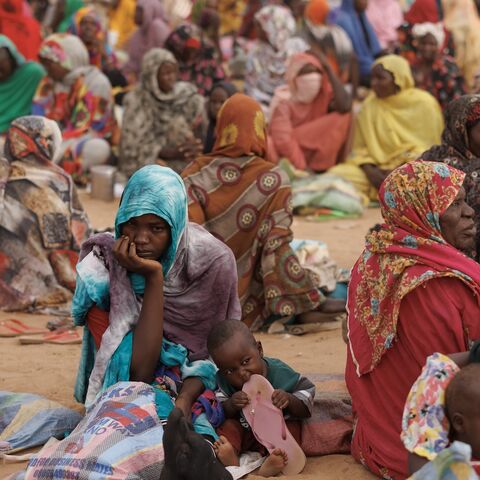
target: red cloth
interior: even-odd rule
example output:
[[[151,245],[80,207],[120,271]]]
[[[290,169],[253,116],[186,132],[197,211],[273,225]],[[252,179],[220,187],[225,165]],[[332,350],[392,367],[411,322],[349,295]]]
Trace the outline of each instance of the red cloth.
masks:
[[[413,24],[423,23],[427,22],[436,23],[441,21],[440,13],[437,4],[437,0],[416,0],[412,5],[409,11],[404,16],[406,22]]]
[[[34,18],[24,15],[23,0],[8,0],[0,4],[0,33],[8,37],[16,46],[21,54],[28,60],[38,60],[38,53],[42,39],[40,25]]]
[[[99,349],[103,335],[108,327],[109,325],[109,312],[105,311],[101,309],[94,305],[87,314],[86,323],[89,330],[93,337],[97,350]]]
[[[420,373],[427,357],[435,352],[441,352],[447,354],[467,350],[469,346],[468,341],[480,338],[479,306],[469,287],[456,278],[435,278],[415,289],[404,298],[400,308],[397,339],[390,350],[385,354],[377,367],[368,374],[358,377],[349,349],[345,374],[347,386],[352,397],[352,403],[357,422],[352,443],[352,455],[360,462],[364,463],[375,474],[381,476],[386,474],[395,480],[407,478],[407,452],[400,440],[401,422],[405,401],[412,385]]]
[[[480,265],[446,242],[441,231],[439,219],[455,200],[464,182],[465,174],[445,164],[437,162],[416,161],[405,164],[392,172],[383,183],[379,192],[379,199],[385,224],[374,229],[367,235],[365,249],[352,270],[348,299],[348,333],[351,354],[356,364],[358,375],[366,374],[376,368],[397,337],[398,316],[402,299],[409,293],[431,279],[442,277],[455,277],[465,283],[479,303],[480,293]],[[474,227],[473,210],[469,209],[472,215],[468,218],[466,212],[462,212],[463,228]]]

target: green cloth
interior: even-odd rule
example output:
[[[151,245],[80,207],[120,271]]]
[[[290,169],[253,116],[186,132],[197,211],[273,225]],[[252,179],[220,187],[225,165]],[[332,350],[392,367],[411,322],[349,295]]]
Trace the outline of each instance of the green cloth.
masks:
[[[0,34],[0,48],[6,48],[14,59],[17,65],[17,67],[14,72],[7,80],[0,82],[0,133],[6,132],[13,120],[19,117],[31,114],[32,102],[35,93],[40,80],[44,77],[46,73],[42,66],[35,62],[26,62],[24,57],[19,53],[14,43],[6,36]]]
[[[264,360],[267,366],[267,372],[266,379],[270,382],[274,389],[280,389],[290,393],[294,393],[297,384],[300,379],[301,375],[279,359],[264,357]],[[222,392],[229,397],[233,395],[236,391],[234,387],[228,383],[224,377],[217,371],[217,383]]]
[[[84,6],[83,0],[66,0],[65,4],[65,8],[64,17],[57,28],[57,32],[66,32],[70,25],[72,21],[72,17],[78,10]]]

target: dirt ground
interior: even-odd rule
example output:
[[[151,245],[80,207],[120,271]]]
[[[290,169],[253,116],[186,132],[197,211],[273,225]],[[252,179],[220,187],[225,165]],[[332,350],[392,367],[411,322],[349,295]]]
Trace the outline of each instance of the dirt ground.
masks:
[[[81,411],[81,407],[73,398],[73,387],[76,374],[80,350],[80,345],[67,346],[47,345],[20,345],[16,339],[2,339],[0,341],[0,390],[36,393],[59,402],[66,406]],[[308,374],[342,376],[345,367],[346,350],[339,329],[297,337],[286,335],[259,335],[267,355],[280,358],[302,373]],[[368,229],[381,219],[379,210],[367,210],[361,219],[349,220],[333,220],[326,222],[309,222],[296,218],[293,227],[296,238],[303,239],[307,238],[321,240],[327,243],[332,257],[340,267],[351,267],[363,248],[364,236]],[[316,480],[338,480],[348,478],[363,480],[374,478],[348,455],[333,455],[309,459],[303,474],[288,478]],[[101,229],[112,227],[117,204],[91,200],[87,193],[81,193],[82,200],[95,228]],[[14,315],[0,312],[0,320],[8,318],[17,318],[32,326],[44,326],[48,317],[18,314]],[[15,464],[0,465],[0,478],[21,469],[24,464]]]

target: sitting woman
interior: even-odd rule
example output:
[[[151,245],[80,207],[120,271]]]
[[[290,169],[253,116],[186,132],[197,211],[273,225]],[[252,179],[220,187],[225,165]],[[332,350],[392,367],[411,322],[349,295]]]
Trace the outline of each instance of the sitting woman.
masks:
[[[128,86],[127,80],[118,67],[118,60],[111,47],[108,40],[109,32],[105,25],[105,21],[93,6],[90,6],[79,9],[73,17],[69,32],[79,37],[86,47],[88,51],[90,60],[90,65],[95,66],[103,72],[110,82],[116,103],[122,106],[122,101]]]
[[[324,171],[336,164],[338,159],[342,158],[350,131],[352,99],[330,66],[322,51],[318,49],[318,58],[310,54],[295,54],[289,61],[286,74],[287,86],[277,90],[272,106],[274,105],[269,127],[269,132],[275,151],[269,153],[270,158],[286,157],[297,169],[319,172]]]
[[[480,261],[480,186],[478,180],[480,173],[480,95],[466,95],[450,103],[445,112],[446,127],[442,135],[441,145],[434,146],[422,155],[423,160],[439,161],[449,164],[467,174],[464,186],[467,194],[467,203],[475,210],[474,219],[477,230],[475,250],[470,252],[473,257]]]
[[[207,39],[202,39],[200,30],[194,25],[181,25],[171,33],[164,46],[173,53],[178,61],[179,69],[179,78],[183,81],[192,83],[196,86],[200,94],[204,95],[209,92],[214,84],[224,79],[225,75],[215,47],[209,44]]]
[[[220,109],[227,99],[237,92],[236,86],[228,82],[220,82],[214,85],[210,92],[206,107],[207,111],[207,119],[208,123],[206,127],[203,149],[203,153],[207,154],[211,152],[216,140],[215,134],[217,118]]]
[[[129,59],[124,68],[125,73],[131,81],[130,83],[135,83],[140,75],[143,58],[152,48],[163,48],[166,40],[171,31],[166,18],[162,3],[157,0],[137,0],[134,18],[137,28],[128,41],[126,50],[129,56]]]
[[[285,82],[286,62],[290,55],[307,51],[310,47],[304,40],[298,37],[294,37],[296,28],[295,20],[291,12],[288,8],[278,5],[269,5],[260,9],[255,15],[255,27],[257,39],[253,48],[248,54],[246,68],[245,93],[261,103],[266,111],[269,107],[276,88],[282,86]]]
[[[372,70],[372,93],[364,102],[356,120],[352,152],[345,162],[332,168],[329,172],[340,176],[351,182],[364,197],[366,202],[377,199],[378,188],[389,173],[395,168],[415,158],[432,145],[438,143],[443,127],[443,118],[439,104],[430,94],[414,87],[414,81],[407,60],[395,55],[388,55],[377,60]]]
[[[473,87],[475,73],[480,66],[480,18],[476,3],[469,0],[444,0],[441,2],[443,9],[443,22],[446,30],[451,33],[452,40],[454,47],[454,56],[457,64],[465,79],[467,90],[469,90]]]
[[[356,86],[358,79],[353,78],[356,73],[353,66],[356,61],[354,57],[352,44],[350,38],[342,28],[334,24],[329,23],[328,18],[330,7],[327,0],[310,0],[306,5],[304,13],[306,30],[311,36],[309,40],[319,46],[327,58],[335,73],[344,84],[350,82]]]
[[[466,91],[464,79],[454,59],[441,53],[440,49],[444,45],[445,35],[443,24],[422,23],[414,25],[412,31],[414,37],[416,41],[417,55],[411,65],[414,78],[417,87],[427,91],[433,95],[438,101],[443,110],[449,102],[465,94]]]
[[[132,36],[136,29],[135,21],[136,1],[134,0],[119,0],[110,4],[110,8],[108,14],[109,31],[112,39],[112,45],[117,49],[124,49],[130,37]]]
[[[45,71],[40,64],[32,61],[26,61],[24,57],[19,53],[16,47],[10,39],[4,35],[0,35],[0,103],[2,106],[0,112],[0,134],[6,133],[12,121],[21,116],[31,114],[33,97],[40,81],[45,76]]]
[[[25,5],[23,0],[5,0],[0,3],[0,33],[8,37],[14,43],[20,54],[28,60],[37,60],[39,47],[42,40],[42,34],[39,22],[29,14],[25,13]]]
[[[69,175],[53,163],[60,148],[62,139],[57,123],[42,117],[24,116],[13,121],[7,132],[4,157],[0,157],[0,302],[2,309],[37,311],[52,307],[64,307],[61,311],[62,315],[75,287],[75,269],[81,244],[88,238],[90,231],[89,222],[78,199],[76,189]]]
[[[366,15],[373,28],[382,49],[389,52],[393,53],[398,46],[398,29],[404,22],[403,14],[399,0],[368,0],[368,5],[366,11]]]
[[[352,401],[356,424],[352,445],[352,455],[377,475],[386,478],[408,478],[407,454],[400,439],[402,414],[409,390],[420,373],[427,357],[435,352],[455,353],[468,350],[471,341],[480,337],[480,266],[464,254],[471,249],[475,241],[475,229],[472,210],[465,202],[464,178],[465,174],[449,166],[433,162],[414,161],[400,167],[392,172],[382,185],[379,196],[385,224],[375,227],[367,236],[365,249],[353,269],[348,298],[348,334],[349,344],[345,377]]]
[[[117,61],[108,41],[108,31],[100,15],[92,5],[78,10],[72,18],[72,22],[68,30],[72,34],[78,36],[87,48],[90,60],[90,64],[98,68],[103,71],[108,71],[115,67]]]
[[[292,221],[291,190],[286,174],[278,167],[266,159],[267,136],[265,119],[260,105],[248,96],[237,93],[227,100],[220,111],[217,121],[217,139],[212,152],[208,155],[196,159],[182,173],[189,196],[189,219],[202,225],[216,237],[223,240],[233,252],[237,261],[240,299],[243,311],[242,320],[254,330],[261,328],[270,316],[284,317],[300,315],[299,321],[315,321],[319,310],[326,311],[344,308],[344,304],[330,300],[326,301],[310,274],[302,268],[290,245],[293,236],[291,228]]]
[[[358,62],[360,85],[370,88],[370,75],[375,58],[381,53],[381,47],[377,37],[365,13],[368,4],[368,0],[343,0],[340,8],[335,17],[335,23],[347,33],[353,46]]]
[[[111,86],[104,74],[96,67],[89,65],[89,58],[87,49],[78,37],[68,34],[53,34],[43,42],[39,53],[40,61],[47,71],[48,76],[43,79],[38,88],[33,102],[33,113],[47,117],[59,123],[64,139],[59,157],[61,166],[68,172],[74,175],[75,180],[83,182],[82,172],[93,165],[105,163],[110,157],[111,150],[110,146],[117,141],[117,126],[114,114],[114,104]]]
[[[85,325],[83,348],[75,392],[76,400],[90,404],[98,393],[120,381],[137,381],[152,384],[157,388],[157,414],[164,421],[173,407],[173,401],[190,419],[192,404],[208,385],[213,389],[215,370],[211,362],[200,361],[208,358],[206,340],[211,327],[225,319],[240,319],[235,262],[232,252],[200,226],[188,222],[186,191],[181,178],[171,169],[152,164],[137,171],[127,183],[115,221],[115,238],[109,234],[98,234],[82,245],[81,260],[77,267],[77,285],[72,307],[72,314],[77,325]],[[208,433],[215,437],[212,427],[201,422],[195,422],[195,427],[202,433]]]
[[[153,49],[144,57],[140,84],[125,97],[119,164],[121,171],[130,176],[143,165],[158,163],[169,166],[179,173],[202,150],[201,133],[204,114],[204,100],[192,84],[178,80],[178,65],[172,53],[163,49]]]

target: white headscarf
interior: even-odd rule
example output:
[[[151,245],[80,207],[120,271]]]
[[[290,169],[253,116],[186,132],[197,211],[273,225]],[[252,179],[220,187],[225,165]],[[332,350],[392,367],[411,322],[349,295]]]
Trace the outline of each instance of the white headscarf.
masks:
[[[413,25],[412,33],[415,38],[421,38],[428,34],[433,35],[437,41],[439,49],[443,46],[445,38],[445,32],[444,27],[442,22],[436,23],[427,22],[423,23]]]

